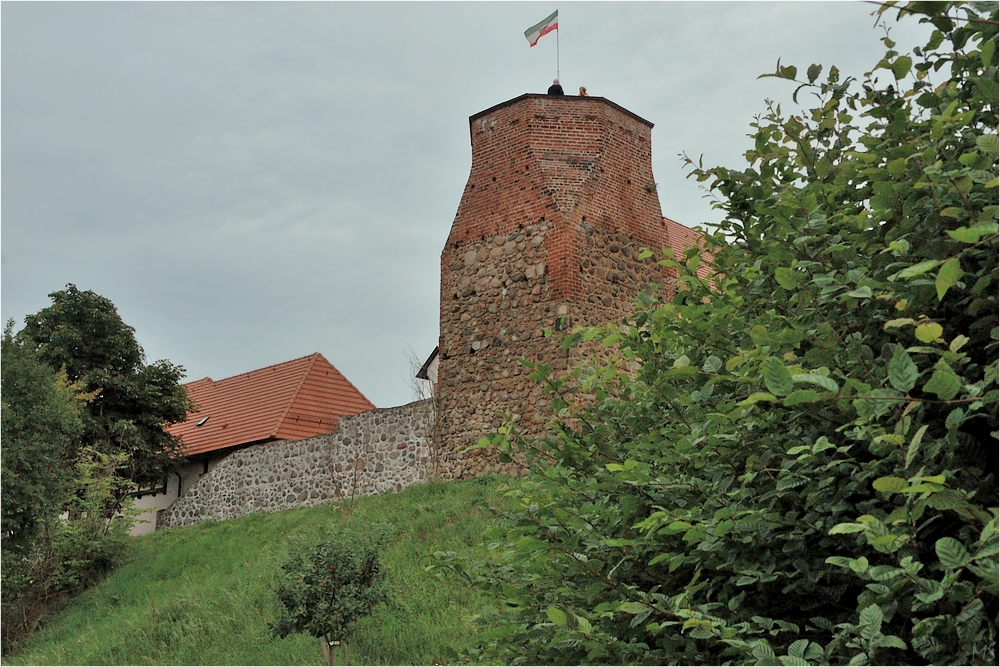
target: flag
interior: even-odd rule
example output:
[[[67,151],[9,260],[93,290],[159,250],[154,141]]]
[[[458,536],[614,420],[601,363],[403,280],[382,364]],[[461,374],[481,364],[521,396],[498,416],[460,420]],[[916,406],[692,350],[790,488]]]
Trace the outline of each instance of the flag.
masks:
[[[558,29],[558,9],[541,22],[526,30],[524,34],[528,41],[530,47],[535,46],[540,38],[552,31]]]

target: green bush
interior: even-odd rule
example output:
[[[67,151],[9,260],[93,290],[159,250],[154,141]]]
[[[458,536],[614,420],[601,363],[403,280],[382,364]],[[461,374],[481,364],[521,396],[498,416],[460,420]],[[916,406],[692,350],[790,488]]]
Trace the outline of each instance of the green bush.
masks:
[[[31,539],[17,544],[17,548],[4,548],[2,564],[2,595],[3,623],[2,644],[4,653],[17,649],[23,640],[64,603],[68,596],[93,585],[122,562],[129,550],[129,530],[133,524],[135,512],[128,503],[118,511],[122,486],[126,483],[115,474],[122,457],[113,457],[86,448],[79,452],[75,467],[76,476],[73,494],[65,505],[69,515],[67,519],[51,517],[38,527],[38,533]]]
[[[813,64],[800,80],[797,68],[779,65],[775,73],[815,96],[815,107],[787,116],[774,104],[752,124],[755,145],[743,172],[691,164],[692,175],[715,190],[726,219],[708,239],[713,275],[699,280],[697,249],[661,262],[677,270],[681,287],[668,305],[640,300],[634,317],[624,325],[577,330],[566,345],[602,343],[617,350],[618,358],[607,366],[578,364],[568,376],[553,377],[544,365],[534,371],[553,390],[556,415],[544,440],[527,442],[508,426],[488,443],[525,459],[532,471],[515,494],[520,506],[498,538],[495,562],[479,568],[447,563],[507,600],[470,659],[525,664],[995,664],[997,635],[997,273],[997,5],[912,2],[906,9],[935,27],[929,44],[904,56],[886,36],[887,54],[861,82]]]
[[[273,633],[282,638],[299,631],[324,640],[330,653],[330,664],[334,664],[334,647],[343,643],[352,624],[371,613],[376,606],[387,601],[389,593],[387,575],[380,554],[384,538],[384,530],[373,525],[361,535],[339,524],[320,543],[310,547],[300,545],[282,566],[274,584],[274,591],[281,606],[278,620],[272,625]]]

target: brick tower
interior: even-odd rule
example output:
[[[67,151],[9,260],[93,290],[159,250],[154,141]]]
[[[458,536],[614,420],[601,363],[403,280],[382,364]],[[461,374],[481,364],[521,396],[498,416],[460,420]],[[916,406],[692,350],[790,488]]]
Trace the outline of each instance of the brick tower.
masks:
[[[439,417],[437,446],[441,449],[444,477],[466,477],[507,468],[483,452],[459,453],[501,423],[500,410],[517,419],[524,432],[537,433],[546,418],[547,396],[519,362],[520,358],[566,368],[567,358],[558,335],[543,337],[544,327],[559,331],[580,324],[619,322],[631,311],[631,300],[651,285],[667,286],[670,276],[651,259],[638,260],[639,250],[670,248],[667,222],[662,215],[651,168],[651,123],[604,98],[526,94],[471,116],[472,169],[441,258],[441,299],[438,379]]]

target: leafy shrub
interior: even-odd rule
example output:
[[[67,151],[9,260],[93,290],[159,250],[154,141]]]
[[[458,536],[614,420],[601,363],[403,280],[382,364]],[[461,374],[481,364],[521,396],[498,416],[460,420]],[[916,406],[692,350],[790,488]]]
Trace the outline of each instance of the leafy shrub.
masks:
[[[618,359],[603,367],[578,364],[569,376],[553,377],[548,366],[535,366],[535,377],[549,384],[556,416],[545,439],[527,443],[509,426],[487,443],[524,458],[532,473],[511,492],[521,504],[498,539],[496,562],[479,566],[445,563],[504,597],[504,609],[485,613],[490,625],[470,659],[525,664],[948,664],[995,664],[997,635],[997,273],[997,5],[912,2],[907,8],[935,27],[930,43],[904,56],[886,36],[887,55],[861,83],[814,64],[799,81],[797,68],[779,65],[775,74],[816,95],[815,108],[787,116],[774,104],[752,124],[754,144],[743,172],[691,164],[692,175],[716,191],[727,219],[707,241],[714,258],[710,279],[698,279],[699,250],[661,262],[678,270],[680,290],[666,306],[645,299],[625,325],[577,330],[566,345],[603,343],[617,349]],[[929,83],[938,71],[947,78],[940,86]]]
[[[292,633],[303,632],[324,640],[330,649],[344,640],[352,623],[370,614],[377,605],[388,600],[387,574],[379,556],[385,533],[379,526],[372,526],[362,535],[338,525],[320,543],[313,546],[299,546],[281,567],[274,584],[274,591],[281,606],[279,617],[272,625],[272,632],[282,638]]]
[[[113,511],[120,506],[121,487],[128,484],[114,473],[122,462],[122,456],[110,456],[85,448],[77,456],[74,494],[66,505],[69,518],[48,517],[32,537],[17,544],[15,548],[4,548],[2,563],[3,653],[14,649],[72,594],[96,583],[124,559],[129,549],[129,534],[136,512],[127,504],[119,511]]]

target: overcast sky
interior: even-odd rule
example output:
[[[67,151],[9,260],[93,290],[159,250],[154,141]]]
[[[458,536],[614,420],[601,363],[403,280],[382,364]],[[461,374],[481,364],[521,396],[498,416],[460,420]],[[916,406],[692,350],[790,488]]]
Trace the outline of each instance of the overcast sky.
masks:
[[[884,53],[870,4],[854,3],[581,3],[8,3],[2,3],[2,200],[2,317],[16,322],[50,304],[47,294],[71,282],[112,299],[151,360],[165,358],[187,368],[187,379],[219,379],[320,351],[380,408],[411,401],[407,348],[424,358],[437,343],[440,257],[471,166],[468,116],[526,92],[543,92],[556,74],[556,34],[530,49],[522,32],[559,9],[561,79],[568,94],[582,85],[653,122],[653,167],[664,214],[690,226],[718,219],[696,182],[686,179],[678,154],[704,155],[706,163],[741,168],[748,126],[767,98],[790,101],[790,84],[756,76],[782,64],[836,64],[844,74],[863,75]],[[900,47],[913,48],[923,31],[912,18],[891,28]]]

